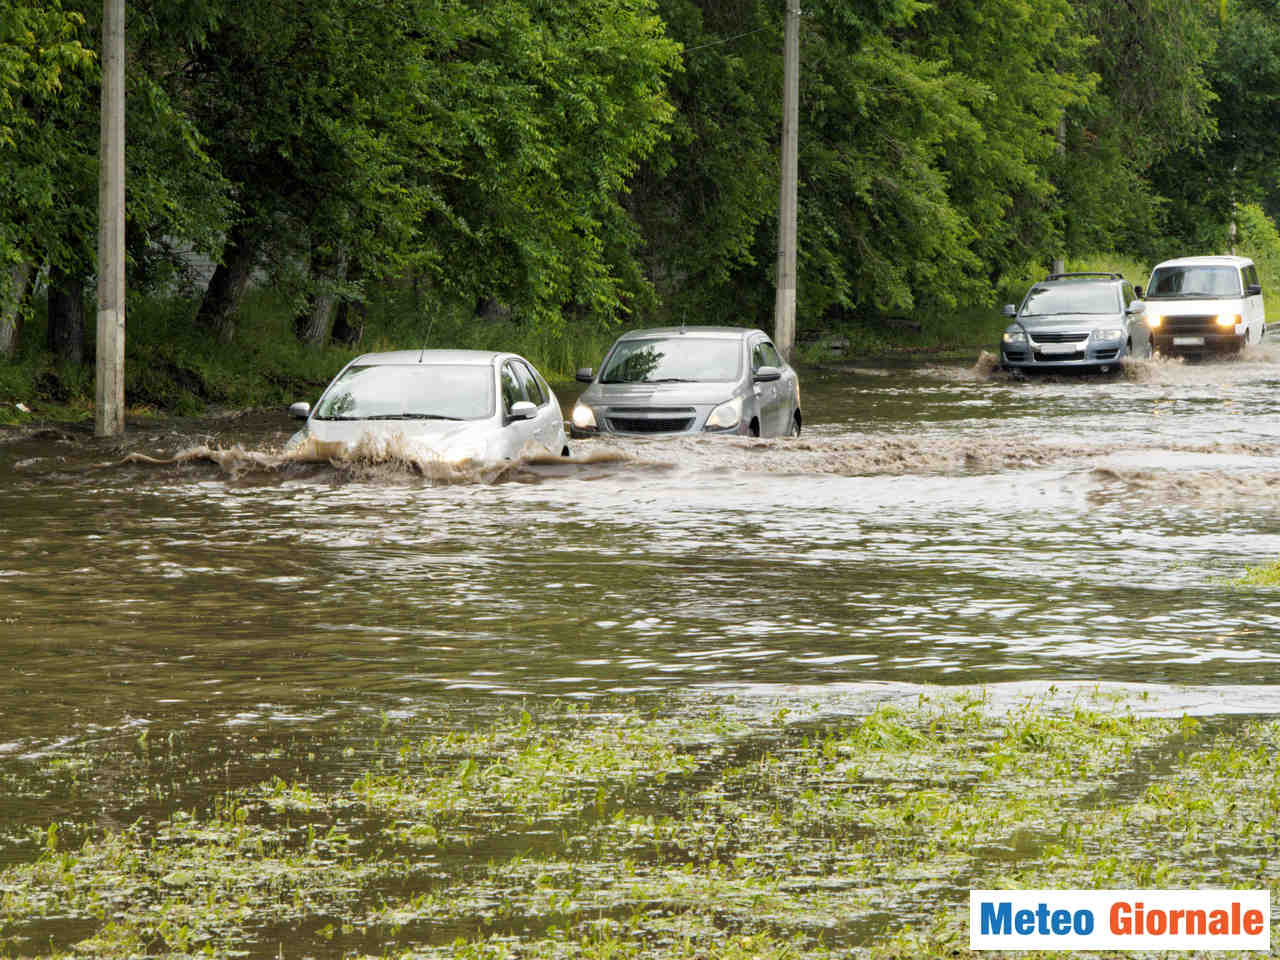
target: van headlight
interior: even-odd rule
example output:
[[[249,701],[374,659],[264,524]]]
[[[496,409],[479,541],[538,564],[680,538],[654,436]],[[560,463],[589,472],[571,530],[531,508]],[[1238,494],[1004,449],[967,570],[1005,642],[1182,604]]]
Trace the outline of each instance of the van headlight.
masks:
[[[1241,323],[1243,318],[1238,314],[1219,314],[1216,319],[1218,325],[1222,327],[1232,327]]]
[[[1158,329],[1161,325],[1163,318],[1161,314],[1153,312],[1146,312],[1145,318],[1149,328],[1153,330]]]
[[[729,429],[737,426],[741,420],[743,405],[743,397],[736,397],[719,405],[712,410],[705,423],[704,429]]]
[[[575,427],[579,429],[593,429],[597,427],[597,422],[592,408],[579,401],[576,403],[572,413],[572,422]]]

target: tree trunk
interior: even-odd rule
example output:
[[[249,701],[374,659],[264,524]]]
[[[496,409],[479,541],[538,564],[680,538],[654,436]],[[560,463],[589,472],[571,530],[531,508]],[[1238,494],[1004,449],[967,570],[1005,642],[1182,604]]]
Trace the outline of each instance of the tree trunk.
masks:
[[[308,309],[295,316],[295,332],[299,341],[306,344],[316,346],[322,345],[328,341],[333,323],[334,310],[338,302],[337,285],[341,283],[345,272],[345,259],[342,255],[312,251],[311,274],[313,291],[308,297]]]
[[[333,326],[332,341],[353,347],[361,341],[367,317],[367,305],[364,300],[353,300],[344,296],[339,305]],[[348,284],[357,284],[361,277],[361,267],[357,260],[349,266],[347,273]]]
[[[235,314],[251,279],[258,252],[255,240],[250,237],[246,226],[239,224],[229,232],[222,258],[210,280],[196,318],[197,325],[204,327],[224,342],[230,342],[235,337]]]
[[[22,306],[35,266],[30,263],[19,263],[9,268],[9,276],[0,282],[0,360],[11,360],[16,356],[21,328]]]
[[[48,297],[48,345],[57,360],[78,365],[84,362],[85,340],[84,279],[78,276],[73,276],[55,267],[50,274]]]

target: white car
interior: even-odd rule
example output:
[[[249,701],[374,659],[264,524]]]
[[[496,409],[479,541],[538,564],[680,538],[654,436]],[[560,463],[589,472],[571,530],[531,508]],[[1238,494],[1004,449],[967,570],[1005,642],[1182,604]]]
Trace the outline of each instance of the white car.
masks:
[[[1262,291],[1256,267],[1250,258],[1234,256],[1195,256],[1164,261],[1153,269],[1145,292],[1143,310],[1155,349],[1163,354],[1200,356],[1213,353],[1236,352],[1246,344],[1260,342],[1266,331],[1266,319]]]
[[[405,350],[361,355],[347,364],[330,383],[313,410],[306,401],[292,404],[289,414],[307,422],[286,444],[286,453],[344,459],[372,443],[393,442],[409,445],[406,453],[451,462],[491,463],[532,454],[569,455],[560,405],[544,378],[526,359],[511,353],[465,350]]]

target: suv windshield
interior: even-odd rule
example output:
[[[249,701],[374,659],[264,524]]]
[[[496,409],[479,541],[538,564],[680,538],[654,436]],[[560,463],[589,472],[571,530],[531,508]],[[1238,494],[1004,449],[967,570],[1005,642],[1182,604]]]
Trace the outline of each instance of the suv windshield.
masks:
[[[1239,272],[1235,267],[1223,266],[1192,265],[1163,267],[1154,272],[1148,284],[1147,298],[1204,297],[1236,297],[1242,294]]]
[[[493,412],[493,373],[488,365],[402,364],[349,366],[328,390],[315,411],[315,418],[323,420],[379,419],[433,419],[466,420],[488,418]]]
[[[1085,284],[1073,283],[1051,286],[1034,286],[1028,294],[1019,313],[1023,316],[1040,316],[1074,314],[1115,314],[1121,310],[1114,286],[1110,284]]]
[[[619,342],[608,359],[600,378],[601,383],[640,383],[734,381],[740,376],[742,351],[741,341],[737,339],[680,336],[667,339],[638,339]]]

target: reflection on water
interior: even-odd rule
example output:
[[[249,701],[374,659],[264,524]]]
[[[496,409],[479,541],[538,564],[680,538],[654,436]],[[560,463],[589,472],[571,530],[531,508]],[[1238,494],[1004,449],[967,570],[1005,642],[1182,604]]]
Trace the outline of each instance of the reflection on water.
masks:
[[[77,428],[6,434],[0,449],[0,664],[10,680],[0,692],[0,760],[121,731],[199,732],[211,741],[303,728],[321,735],[358,716],[410,715],[531,698],[741,696],[884,697],[927,683],[1002,685],[1105,682],[1148,685],[1171,709],[1247,702],[1252,710],[1276,710],[1280,620],[1268,591],[1235,590],[1226,580],[1280,553],[1279,350],[1269,344],[1223,364],[1147,361],[1115,375],[1015,379],[990,364],[809,373],[805,378],[806,432],[799,440],[603,440],[574,443],[574,458],[440,472],[387,451],[346,463],[285,458],[279,452],[292,427],[282,413],[133,428],[123,445],[99,442]]]

